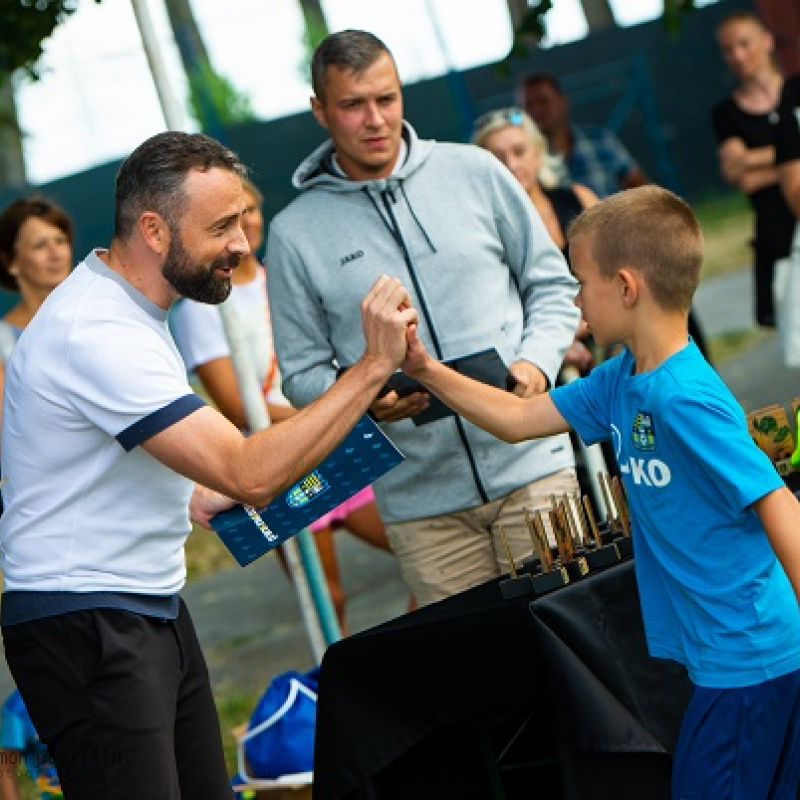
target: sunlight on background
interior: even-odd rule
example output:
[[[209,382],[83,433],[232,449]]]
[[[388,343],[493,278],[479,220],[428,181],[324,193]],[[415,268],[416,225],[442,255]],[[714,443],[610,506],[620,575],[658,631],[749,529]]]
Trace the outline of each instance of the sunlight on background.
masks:
[[[17,94],[19,118],[24,134],[25,157],[30,183],[42,183],[125,155],[146,138],[165,127],[132,8],[127,0],[107,0],[100,4],[87,2],[46,42],[43,79],[38,82],[25,81]],[[465,69],[498,61],[507,54],[513,38],[506,0],[471,2],[467,13],[463,0],[324,0],[323,5],[331,30],[354,27],[371,30],[393,50],[403,82],[408,83],[440,75],[449,69]],[[193,0],[192,6],[215,69],[249,97],[258,118],[269,119],[306,110],[310,93],[302,47],[303,24],[297,0]],[[189,91],[162,2],[148,2],[173,91],[182,104]],[[586,25],[578,0],[557,0],[548,16],[547,46],[572,41],[586,35]],[[655,18],[662,12],[663,0],[611,0],[619,24],[628,25]],[[194,131],[197,127],[187,114],[183,128]]]

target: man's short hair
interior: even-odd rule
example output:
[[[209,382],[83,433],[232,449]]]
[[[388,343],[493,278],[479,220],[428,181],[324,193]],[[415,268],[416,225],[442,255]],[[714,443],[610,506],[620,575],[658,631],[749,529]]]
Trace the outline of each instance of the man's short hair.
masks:
[[[311,80],[314,93],[318,99],[324,99],[325,78],[328,68],[332,66],[359,74],[373,65],[382,54],[392,56],[387,46],[377,36],[365,31],[349,29],[327,35],[315,50],[311,64]]]
[[[699,281],[704,254],[702,229],[690,206],[675,194],[657,185],[648,185],[619,192],[582,212],[568,227],[567,238],[570,243],[580,239],[589,239],[591,251],[602,275],[610,277],[623,267],[634,268],[642,273],[655,300],[660,307],[669,310],[688,310]]]
[[[177,132],[164,132],[156,135],[142,143],[122,164],[116,179],[114,234],[116,238],[127,238],[133,231],[141,214],[147,211],[156,211],[174,230],[185,201],[185,180],[192,170],[204,172],[216,168],[233,172],[242,177],[247,176],[247,170],[236,154],[208,135]]]

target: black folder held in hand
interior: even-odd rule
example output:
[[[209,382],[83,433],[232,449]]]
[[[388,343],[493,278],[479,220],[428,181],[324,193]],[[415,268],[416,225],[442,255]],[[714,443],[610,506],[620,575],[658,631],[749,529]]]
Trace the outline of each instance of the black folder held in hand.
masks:
[[[495,347],[443,362],[449,367],[469,377],[486,384],[510,391],[515,387],[516,381],[500,357]],[[435,396],[431,395],[428,408],[411,418],[417,426],[423,425],[455,413]],[[415,392],[426,392],[425,386],[401,372],[396,372],[386,384],[385,391],[393,390],[403,397]]]

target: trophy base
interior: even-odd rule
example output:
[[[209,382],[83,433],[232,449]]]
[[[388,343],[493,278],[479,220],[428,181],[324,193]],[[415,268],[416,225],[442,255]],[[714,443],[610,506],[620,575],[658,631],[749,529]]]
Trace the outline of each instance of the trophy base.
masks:
[[[587,550],[584,557],[591,571],[601,569],[618,563],[621,559],[620,553],[615,543],[611,543],[592,550]]]
[[[515,578],[511,577],[500,580],[500,588],[503,599],[507,600],[535,594],[531,575],[526,573]]]
[[[624,536],[615,540],[615,544],[620,554],[621,558],[629,558],[633,556],[633,539],[629,536]]]
[[[589,565],[585,556],[586,555],[581,555],[566,563],[564,567],[571,582],[577,581],[586,575],[590,570]]]
[[[534,594],[541,595],[562,587],[570,583],[570,578],[565,568],[554,568],[553,570],[537,575],[531,576]]]
[[[517,570],[518,574],[534,575],[542,573],[542,568],[540,559],[535,556],[524,559],[518,567],[517,565]]]

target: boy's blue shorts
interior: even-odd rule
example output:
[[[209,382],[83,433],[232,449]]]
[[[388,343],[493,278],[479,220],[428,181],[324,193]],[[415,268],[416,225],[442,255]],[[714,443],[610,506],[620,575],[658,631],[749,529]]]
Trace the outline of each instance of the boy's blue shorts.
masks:
[[[675,754],[672,781],[672,800],[795,800],[800,778],[800,670],[760,684],[730,689],[695,688],[683,721]]]

